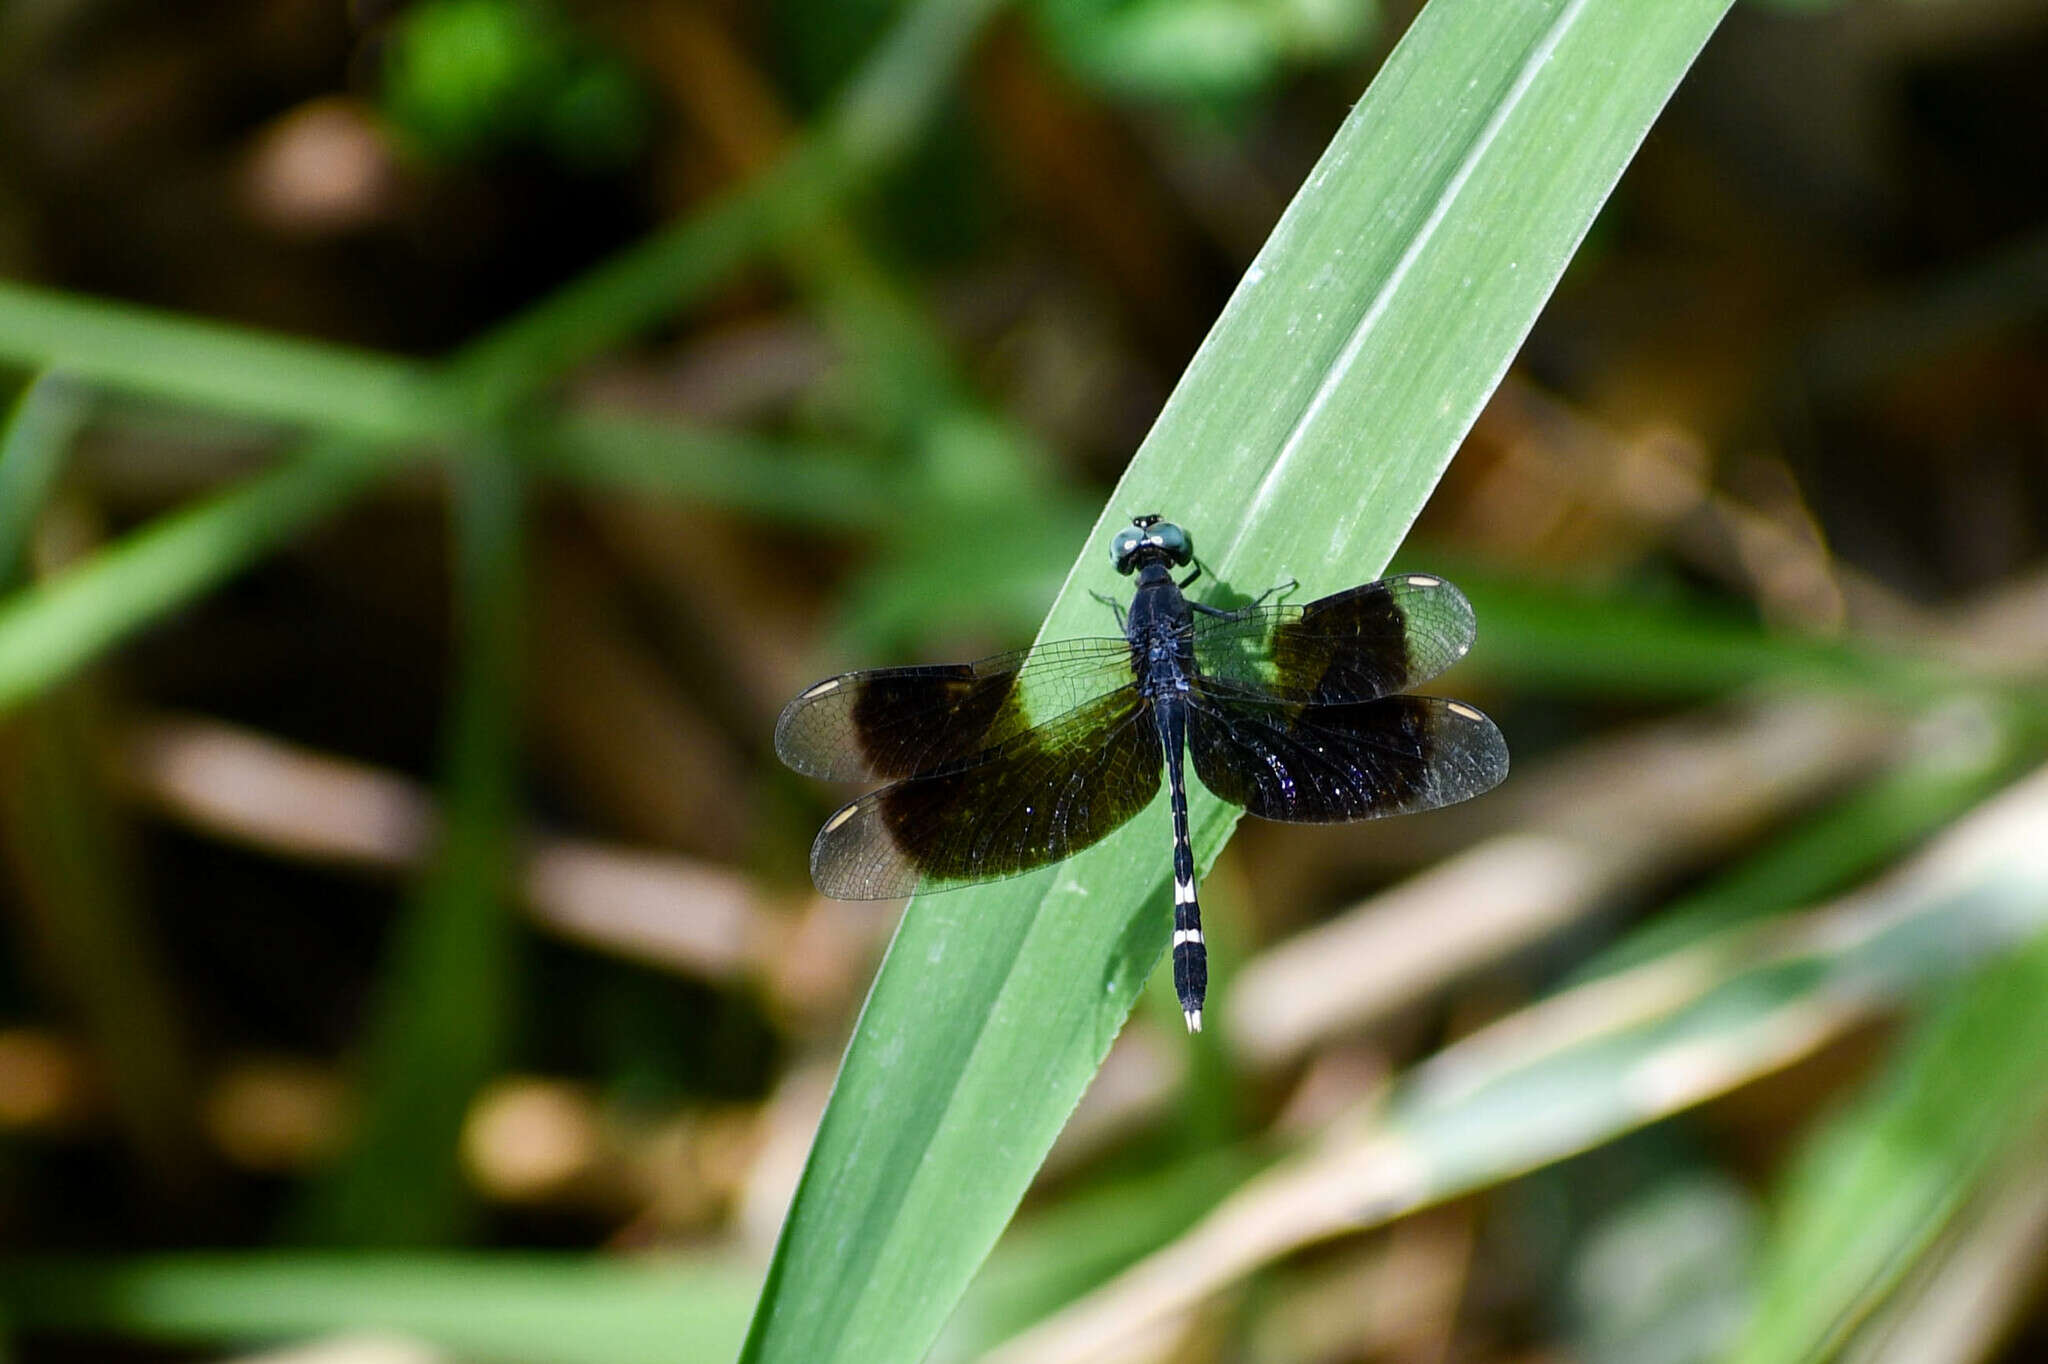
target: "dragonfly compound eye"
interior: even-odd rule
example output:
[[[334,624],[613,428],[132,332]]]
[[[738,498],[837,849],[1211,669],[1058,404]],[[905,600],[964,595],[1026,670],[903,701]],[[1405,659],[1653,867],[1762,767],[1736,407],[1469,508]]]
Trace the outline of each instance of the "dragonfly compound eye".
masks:
[[[1173,523],[1161,522],[1151,527],[1151,542],[1165,552],[1171,562],[1177,566],[1185,566],[1192,558],[1192,539],[1185,530]]]

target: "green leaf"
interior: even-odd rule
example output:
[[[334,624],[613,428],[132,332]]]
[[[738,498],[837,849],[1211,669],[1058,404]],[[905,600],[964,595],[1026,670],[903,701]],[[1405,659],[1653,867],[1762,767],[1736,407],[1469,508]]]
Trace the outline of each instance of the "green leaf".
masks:
[[[59,373],[44,373],[22,391],[0,432],[0,587],[11,585],[26,567],[27,554],[36,521],[61,470],[72,441],[83,426],[91,406],[91,395],[74,381]]]
[[[654,1364],[730,1358],[742,1335],[749,1280],[734,1266],[711,1262],[516,1255],[270,1253],[178,1255],[137,1259],[20,1261],[0,1266],[0,1302],[11,1325],[39,1331],[122,1336],[189,1345],[254,1342],[364,1331],[400,1332],[473,1359],[556,1364]]]
[[[1782,913],[1841,889],[1876,870],[1919,841],[1936,833],[2011,777],[2022,756],[2038,747],[2038,735],[2020,732],[1965,704],[1922,720],[1913,747],[1890,768],[1800,822],[1756,852],[1660,910],[1656,916],[1571,973],[1572,982],[1591,980],[1661,957],[1727,929]]]
[[[1292,204],[1184,377],[1079,556],[1041,637],[1101,633],[1104,613],[1087,592],[1115,585],[1104,550],[1109,530],[1134,513],[1159,511],[1190,528],[1218,587],[1249,594],[1297,574],[1308,596],[1370,578],[1385,564],[1526,333],[1596,211],[1678,79],[1727,7],[1723,0],[1441,0],[1422,13]],[[926,1352],[1090,1078],[1167,942],[1167,833],[1157,806],[1100,846],[1046,874],[911,903],[857,1028],[764,1287],[745,1357],[753,1361],[911,1359]],[[1197,848],[1212,859],[1236,813],[1198,792],[1193,811]]]
[[[458,1164],[459,1133],[471,1098],[503,1062],[513,1001],[512,962],[517,925],[505,883],[515,852],[517,685],[524,645],[521,624],[523,476],[503,451],[461,466],[456,513],[460,673],[450,724],[445,827],[433,862],[399,924],[370,1032],[365,1109],[351,1154],[314,1192],[306,1218],[313,1236],[342,1244],[420,1244],[451,1240],[465,1230],[472,1210]]]
[[[1578,591],[1564,585],[1509,581],[1480,572],[1454,574],[1472,601],[1482,626],[1482,650],[1474,656],[1469,675],[1509,679],[1517,686],[1655,699],[1694,699],[1770,677],[1915,703],[1938,699],[1974,683],[1949,661],[1892,651],[1868,643],[1769,632],[1722,609],[1632,600],[1622,594]]]
[[[368,351],[245,328],[112,301],[74,296],[0,279],[0,360],[56,369],[114,391],[156,397],[263,421],[315,425],[332,432],[384,439],[429,439],[450,429],[454,414],[425,366]]]
[[[350,499],[388,466],[359,449],[330,441],[226,491],[164,517],[63,573],[16,594],[0,606],[0,714],[5,712],[156,617],[221,582]]]
[[[1759,1310],[1735,1359],[1740,1364],[1789,1364],[1832,1356],[1862,1322],[1927,1257],[1944,1230],[2021,1138],[2036,1133],[2048,1103],[2048,936],[1965,983],[1925,1022],[1869,1097],[1810,1142],[1783,1203],[1763,1278]]]
[[[709,505],[799,525],[812,524],[858,529],[881,528],[899,519],[907,491],[893,472],[853,449],[798,444],[751,435],[628,418],[584,416],[568,419],[537,445],[535,453],[548,473],[585,484],[597,491],[620,490]]]

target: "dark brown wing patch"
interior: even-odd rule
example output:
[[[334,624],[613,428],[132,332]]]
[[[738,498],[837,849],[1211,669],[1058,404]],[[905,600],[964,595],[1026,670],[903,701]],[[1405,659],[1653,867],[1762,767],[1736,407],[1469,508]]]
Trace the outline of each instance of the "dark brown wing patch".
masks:
[[[782,711],[774,739],[779,756],[796,771],[830,780],[897,779],[926,774],[974,760],[1034,727],[1055,719],[1108,692],[1128,686],[1132,680],[1128,642],[1114,638],[1070,640],[963,664],[925,665],[847,673],[807,688]]]
[[[1490,789],[1507,775],[1508,755],[1504,740],[1490,718],[1462,702],[1406,695],[1338,705],[1292,706],[1254,700],[1198,682],[1190,694],[1189,749],[1198,777],[1217,795],[1263,818],[1298,823],[1336,823],[1425,810],[1461,801]]]
[[[1017,875],[1069,857],[1099,841],[1143,809],[1158,791],[1163,757],[1150,704],[1128,687],[1075,709],[1060,720],[1016,736],[978,762],[884,787],[844,806],[828,820],[812,848],[812,874],[821,892],[839,899],[876,899],[906,896],[919,886],[940,889]]]
[[[1402,691],[1433,678],[1464,655],[1476,636],[1473,611],[1461,592],[1443,578],[1412,573],[1388,578],[1298,606],[1259,607],[1234,617],[1198,620],[1193,640],[1198,670],[1215,682],[1299,704],[1336,704],[1365,701]]]

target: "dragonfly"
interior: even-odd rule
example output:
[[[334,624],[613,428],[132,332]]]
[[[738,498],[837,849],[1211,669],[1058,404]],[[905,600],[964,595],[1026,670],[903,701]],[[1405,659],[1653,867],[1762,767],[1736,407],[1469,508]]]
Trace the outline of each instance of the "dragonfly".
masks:
[[[1404,694],[1464,657],[1475,639],[1475,614],[1462,592],[1443,578],[1414,572],[1385,578],[1301,605],[1264,603],[1291,583],[1231,610],[1185,596],[1202,571],[1189,532],[1155,514],[1135,517],[1109,545],[1116,571],[1137,580],[1128,608],[1109,598],[1121,636],[1062,640],[969,662],[845,672],[804,689],[780,714],[774,740],[780,758],[799,773],[828,780],[886,782],[841,807],[826,820],[811,849],[811,875],[822,894],[850,900],[889,899],[1022,875],[1063,860],[1102,840],[1154,801],[1164,772],[1172,818],[1173,980],[1189,1031],[1201,1031],[1208,974],[1187,808],[1186,763],[1213,794],[1265,820],[1324,825],[1429,810],[1485,793],[1505,777],[1510,759],[1502,733],[1481,710],[1456,699]]]

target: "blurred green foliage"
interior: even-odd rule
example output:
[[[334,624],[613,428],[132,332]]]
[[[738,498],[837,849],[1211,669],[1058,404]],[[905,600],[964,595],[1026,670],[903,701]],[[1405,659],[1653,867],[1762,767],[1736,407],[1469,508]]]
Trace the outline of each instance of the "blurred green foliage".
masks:
[[[1376,0],[1033,0],[1033,10],[1051,46],[1077,75],[1118,98],[1165,101],[1219,114],[1269,90],[1291,66],[1338,61],[1358,55],[1379,28]]]
[[[546,0],[423,0],[402,12],[388,40],[381,95],[384,110],[411,144],[436,161],[461,162],[517,151],[541,152],[583,172],[612,171],[640,153],[650,132],[651,102],[632,69],[615,52],[581,32]]]

